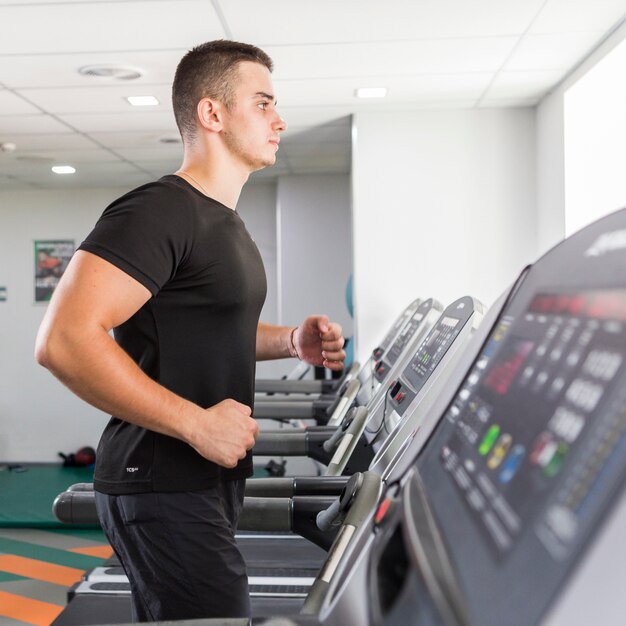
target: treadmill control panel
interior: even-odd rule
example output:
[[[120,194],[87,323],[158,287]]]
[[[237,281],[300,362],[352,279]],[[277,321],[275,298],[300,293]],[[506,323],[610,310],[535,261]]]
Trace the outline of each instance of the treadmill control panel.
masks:
[[[391,346],[384,355],[382,359],[375,364],[374,369],[374,376],[380,382],[384,381],[390,368],[394,365],[411,339],[413,338],[424,318],[432,308],[434,302],[430,299],[421,304],[410,320],[404,327]]]
[[[472,298],[465,297],[456,301],[445,310],[435,325],[430,331],[416,353],[402,373],[401,379],[389,391],[387,414],[394,410],[401,417],[419,392],[474,312],[474,304]]]
[[[451,433],[439,450],[440,462],[463,500],[469,520],[478,527],[497,562],[505,560],[514,549],[528,527],[555,561],[568,557],[593,520],[594,507],[613,490],[626,469],[626,386],[624,382],[626,351],[626,290],[600,290],[596,291],[540,293],[533,298],[525,312],[514,321],[504,316],[445,415]]]
[[[409,305],[407,307],[395,322],[379,346],[372,351],[373,358],[377,361],[382,357],[396,335],[413,315],[419,306],[419,299],[414,301]]]

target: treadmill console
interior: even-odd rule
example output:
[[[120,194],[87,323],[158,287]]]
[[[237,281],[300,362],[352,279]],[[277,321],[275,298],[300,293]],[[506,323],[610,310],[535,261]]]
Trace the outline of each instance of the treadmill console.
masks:
[[[402,521],[407,551],[413,560],[404,577],[411,589],[389,605],[387,613],[398,616],[436,603],[439,616],[422,622],[415,613],[414,623],[442,624],[455,614],[455,624],[525,626],[539,623],[585,556],[601,529],[607,526],[613,507],[621,513],[626,493],[626,209],[594,223],[555,247],[531,268],[504,308],[417,461],[413,478],[405,486],[406,503]],[[624,599],[615,598],[614,602],[624,608]],[[614,564],[605,561],[609,572]],[[598,571],[598,555],[593,562]]]
[[[428,299],[418,307],[410,320],[404,327],[391,346],[383,356],[381,360],[376,363],[374,367],[374,376],[379,383],[384,381],[390,368],[394,365],[411,339],[415,334],[420,324],[433,307],[433,299]]]
[[[419,392],[465,325],[475,312],[474,303],[472,297],[463,297],[446,308],[435,325],[430,331],[416,353],[402,373],[401,377],[395,384],[391,386],[388,393],[386,415],[394,411],[401,417]],[[391,428],[396,425],[392,423]]]
[[[578,538],[592,520],[588,514],[588,498],[614,488],[614,479],[626,470],[626,439],[621,438],[626,429],[626,387],[615,382],[623,376],[623,365],[626,354],[626,290],[538,293],[516,324],[503,322],[445,417],[454,428],[441,449],[441,462],[465,503],[467,514],[481,531],[497,559],[503,559],[517,544],[524,528],[531,524],[538,539],[555,559],[561,559],[569,555]]]
[[[372,352],[372,356],[375,361],[378,361],[383,355],[399,331],[400,331],[413,315],[419,306],[421,301],[419,298],[410,303],[397,319],[378,347],[375,348]]]

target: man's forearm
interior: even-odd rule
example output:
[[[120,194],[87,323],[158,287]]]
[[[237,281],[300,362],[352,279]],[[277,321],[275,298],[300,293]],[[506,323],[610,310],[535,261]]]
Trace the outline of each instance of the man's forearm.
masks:
[[[174,394],[147,376],[137,365],[115,342],[104,328],[93,328],[87,331],[43,329],[38,339],[37,360],[52,372],[56,377],[81,398],[105,412],[154,431],[188,441],[193,433],[195,423],[203,413],[202,408]]]
[[[257,361],[283,358],[296,357],[295,348],[293,344],[293,335],[294,327],[288,327],[268,324],[260,321],[257,328],[256,349],[256,357]]]

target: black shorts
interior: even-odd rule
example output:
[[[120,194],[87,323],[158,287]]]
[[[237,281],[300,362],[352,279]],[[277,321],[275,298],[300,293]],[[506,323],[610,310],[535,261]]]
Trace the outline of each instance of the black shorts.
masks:
[[[111,544],[122,563],[130,582],[134,622],[219,617],[250,617],[250,604],[245,563],[237,547],[234,536],[243,503],[245,480],[222,482],[214,488],[197,492],[147,493],[124,495],[109,495],[96,492],[96,504],[101,524]]]

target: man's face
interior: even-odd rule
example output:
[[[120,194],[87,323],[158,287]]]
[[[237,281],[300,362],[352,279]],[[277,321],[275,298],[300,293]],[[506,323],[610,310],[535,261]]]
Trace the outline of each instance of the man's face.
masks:
[[[233,102],[230,110],[225,111],[224,117],[223,138],[229,150],[237,158],[252,172],[274,164],[281,132],[286,129],[286,122],[278,115],[270,72],[263,64],[245,61],[238,65],[238,81],[235,88]]]

